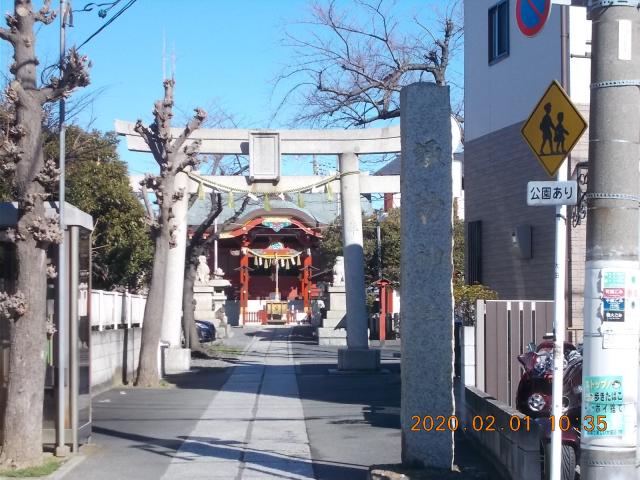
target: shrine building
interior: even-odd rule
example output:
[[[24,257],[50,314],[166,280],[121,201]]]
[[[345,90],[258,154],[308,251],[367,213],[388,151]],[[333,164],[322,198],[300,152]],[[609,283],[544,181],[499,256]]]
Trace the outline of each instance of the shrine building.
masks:
[[[312,310],[312,301],[321,296],[323,281],[330,278],[332,265],[325,265],[318,254],[323,230],[340,216],[340,202],[321,193],[307,193],[298,195],[297,199],[270,199],[266,205],[263,199],[251,200],[236,220],[232,218],[243,200],[237,195],[232,204],[226,203],[213,228],[219,233],[219,240],[213,243],[207,256],[210,269],[213,273],[219,268],[224,271],[224,278],[232,283],[227,292],[226,314],[231,325],[305,323],[309,321]],[[211,205],[210,198],[206,197],[195,202],[188,212],[189,236],[196,229],[210,211]],[[372,212],[371,203],[365,198],[361,199],[364,214]]]

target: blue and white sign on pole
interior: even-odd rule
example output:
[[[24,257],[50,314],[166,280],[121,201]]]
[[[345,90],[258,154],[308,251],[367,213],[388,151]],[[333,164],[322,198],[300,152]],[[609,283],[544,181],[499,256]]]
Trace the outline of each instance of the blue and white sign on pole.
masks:
[[[518,27],[524,35],[531,37],[537,35],[542,29],[548,20],[551,10],[552,0],[516,0],[516,16]]]

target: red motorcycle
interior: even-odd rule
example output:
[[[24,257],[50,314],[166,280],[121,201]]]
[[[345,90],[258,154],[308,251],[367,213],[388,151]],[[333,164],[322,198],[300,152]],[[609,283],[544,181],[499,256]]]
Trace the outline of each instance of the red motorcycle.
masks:
[[[516,397],[516,409],[535,420],[543,432],[541,446],[543,478],[549,478],[551,427],[550,417],[552,408],[553,344],[547,335],[540,345],[530,344],[526,353],[518,356],[518,360],[525,367],[518,386]],[[562,428],[562,480],[574,480],[576,466],[579,459],[580,428],[582,389],[582,354],[572,343],[564,342],[563,416],[554,422],[556,428]]]

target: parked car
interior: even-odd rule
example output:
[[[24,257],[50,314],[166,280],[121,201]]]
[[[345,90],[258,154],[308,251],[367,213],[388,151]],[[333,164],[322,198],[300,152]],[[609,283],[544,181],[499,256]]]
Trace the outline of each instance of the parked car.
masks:
[[[527,352],[518,356],[518,361],[525,367],[518,386],[516,397],[516,409],[535,420],[542,430],[542,437],[541,446],[543,479],[549,478],[551,429],[550,418],[552,407],[553,341],[546,339],[538,345],[530,344]],[[582,353],[572,344],[565,341],[564,348],[563,400],[563,415],[569,423],[566,428],[562,428],[562,480],[574,480],[576,467],[579,460],[580,450],[580,428],[582,393]]]
[[[206,321],[199,320],[195,320],[195,323],[200,343],[206,343],[214,341],[216,338],[216,329],[213,323]]]

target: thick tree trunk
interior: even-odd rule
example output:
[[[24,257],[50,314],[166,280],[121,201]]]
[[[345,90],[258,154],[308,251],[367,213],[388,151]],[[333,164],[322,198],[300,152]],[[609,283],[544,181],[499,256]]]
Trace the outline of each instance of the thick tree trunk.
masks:
[[[162,328],[162,308],[165,289],[165,278],[166,260],[169,247],[169,234],[164,226],[156,237],[152,276],[146,303],[142,331],[140,356],[135,386],[153,387],[158,385],[159,381],[158,351]]]
[[[173,235],[177,228],[173,206],[189,193],[183,190],[176,191],[176,174],[197,165],[198,161],[197,155],[200,144],[199,139],[185,146],[186,141],[206,117],[206,112],[197,108],[194,117],[185,127],[181,134],[176,139],[171,132],[171,119],[173,115],[173,95],[174,81],[166,78],[163,83],[165,92],[163,99],[155,102],[154,113],[154,123],[148,128],[139,119],[134,130],[141,135],[151,150],[160,169],[160,175],[156,177],[150,176],[145,178],[145,184],[154,190],[160,209],[152,278],[143,321],[142,343],[136,385],[143,386],[156,386],[159,380],[158,371],[158,346],[162,332],[162,303],[167,285],[165,285],[168,253],[170,248],[174,248],[178,245]]]
[[[16,315],[7,321],[10,325],[10,349],[7,400],[3,419],[4,429],[0,464],[21,467],[41,463],[42,445],[42,426],[45,368],[47,265],[46,249],[49,244],[36,241],[31,230],[38,221],[45,218],[45,209],[42,198],[43,188],[34,179],[44,166],[42,147],[41,108],[31,97],[23,97],[17,106],[16,113],[17,123],[30,132],[21,139],[20,146],[25,153],[23,158],[17,165],[14,184],[17,188],[18,212],[16,251],[16,264],[17,272],[15,293],[20,292],[25,296],[26,311],[22,316]],[[22,56],[30,57],[23,51]]]
[[[0,170],[2,175],[11,182],[11,189],[18,206],[17,225],[14,231],[7,232],[16,244],[16,272],[15,287],[2,292],[0,303],[0,314],[8,326],[10,345],[6,404],[3,413],[3,433],[0,466],[28,467],[42,462],[42,426],[45,366],[47,274],[47,247],[60,241],[60,232],[54,219],[47,219],[43,201],[49,192],[44,191],[56,182],[57,173],[50,165],[45,168],[42,133],[43,105],[67,95],[76,87],[88,85],[88,76],[85,69],[86,59],[71,51],[62,64],[61,76],[38,86],[35,23],[50,24],[56,15],[50,8],[50,0],[43,1],[41,10],[35,11],[31,0],[14,0],[14,12],[5,16],[9,28],[0,28],[0,39],[12,44],[14,61],[9,70],[14,76],[6,91],[5,100],[16,110],[13,125],[3,125],[0,143]]]
[[[42,427],[45,366],[46,320],[46,252],[37,246],[34,239],[17,243],[18,289],[24,293],[28,307],[26,313],[16,321],[11,320],[9,369],[6,407],[4,413],[4,426],[2,452],[0,463],[4,465],[15,466],[19,468],[40,463],[42,451]]]

